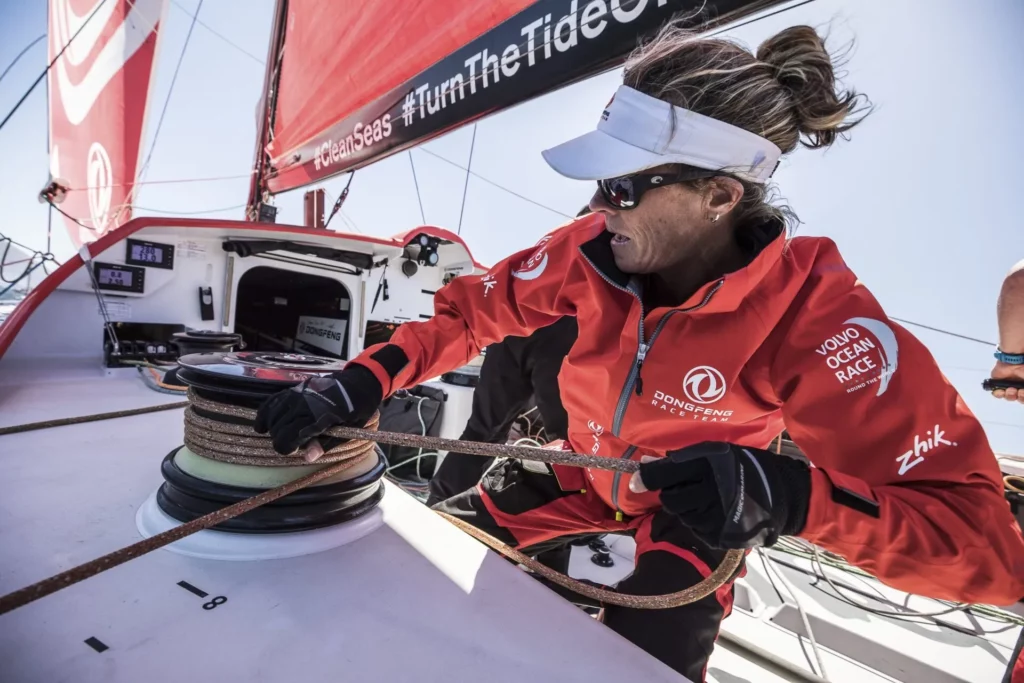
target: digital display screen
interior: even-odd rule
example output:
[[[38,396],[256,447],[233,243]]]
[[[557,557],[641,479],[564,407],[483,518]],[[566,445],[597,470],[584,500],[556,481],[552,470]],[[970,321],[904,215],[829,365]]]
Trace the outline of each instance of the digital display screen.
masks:
[[[116,264],[94,262],[94,269],[93,274],[96,286],[101,289],[111,291],[129,292],[141,294],[145,293],[145,267],[140,267]]]
[[[151,268],[174,269],[175,245],[128,238],[126,241],[125,264]]]
[[[164,248],[156,245],[140,243],[133,243],[131,246],[131,259],[136,262],[153,263],[163,263],[164,259]]]
[[[125,270],[118,270],[100,267],[98,273],[98,282],[102,285],[110,285],[120,287],[129,288],[133,288],[133,272]]]

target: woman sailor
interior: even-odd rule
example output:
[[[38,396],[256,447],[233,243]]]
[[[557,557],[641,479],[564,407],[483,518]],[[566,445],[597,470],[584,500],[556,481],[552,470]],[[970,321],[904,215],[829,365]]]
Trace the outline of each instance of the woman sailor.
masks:
[[[590,213],[497,264],[486,276],[460,277],[436,294],[434,318],[401,326],[389,343],[369,348],[336,376],[312,380],[273,397],[261,408],[255,428],[271,434],[277,451],[288,453],[335,424],[362,425],[385,396],[464,364],[484,347],[509,335],[524,336],[565,316],[577,317],[580,336],[564,362],[558,381],[569,417],[568,443],[578,452],[645,462],[632,480],[611,472],[554,466],[545,474],[511,460],[491,470],[478,487],[439,504],[442,509],[533,555],[578,533],[632,532],[637,540],[636,571],[617,587],[625,593],[658,594],[679,590],[703,579],[729,549],[771,545],[782,535],[797,535],[841,555],[896,588],[937,598],[1007,604],[1024,596],[1024,541],[1004,499],[996,461],[981,427],[920,341],[890,320],[826,238],[788,236],[789,213],[767,202],[768,182],[781,156],[799,147],[827,148],[857,122],[862,99],[838,87],[829,55],[813,28],[794,26],[768,39],[754,54],[724,39],[703,39],[671,25],[627,60],[624,81],[593,131],[543,153],[548,163],[563,176],[598,181]],[[694,681],[702,680],[721,620],[732,608],[729,584],[699,602],[665,611],[607,607],[603,623]],[[785,427],[807,455],[811,465],[764,450]]]

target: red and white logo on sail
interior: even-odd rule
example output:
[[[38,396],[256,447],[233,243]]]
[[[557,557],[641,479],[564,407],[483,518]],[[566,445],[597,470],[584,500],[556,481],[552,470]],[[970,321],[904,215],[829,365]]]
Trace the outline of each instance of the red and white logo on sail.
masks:
[[[49,73],[51,175],[64,181],[70,190],[60,208],[87,228],[65,218],[71,239],[77,245],[95,239],[131,218],[130,204],[140,160],[146,110],[155,59],[159,25],[166,7],[166,0],[51,0],[49,16],[49,52],[51,60],[67,46]]]

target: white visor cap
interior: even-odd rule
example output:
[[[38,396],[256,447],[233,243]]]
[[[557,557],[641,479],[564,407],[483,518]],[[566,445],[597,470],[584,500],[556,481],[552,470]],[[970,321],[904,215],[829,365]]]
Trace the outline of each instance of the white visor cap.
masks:
[[[599,180],[620,177],[665,164],[682,164],[718,172],[725,172],[755,183],[764,184],[773,173],[782,153],[774,143],[746,130],[671,104],[622,84],[602,114],[596,130],[542,152],[544,159],[558,174],[580,180]]]

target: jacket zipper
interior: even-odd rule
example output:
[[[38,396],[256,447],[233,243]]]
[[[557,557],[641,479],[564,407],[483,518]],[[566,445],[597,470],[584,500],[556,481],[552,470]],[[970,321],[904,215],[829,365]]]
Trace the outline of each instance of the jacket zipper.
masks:
[[[614,288],[629,294],[636,299],[640,307],[640,315],[638,325],[638,348],[631,369],[617,403],[613,419],[612,434],[618,436],[622,417],[629,399],[630,390],[635,382],[650,344],[644,344],[644,324],[645,312],[641,295],[631,287],[624,287],[616,283],[606,276],[589,258],[583,251],[578,251],[584,259],[603,280]]]
[[[612,434],[618,437],[631,394],[635,386],[637,396],[642,396],[642,381],[641,372],[643,363],[649,351],[670,317],[675,314],[695,311],[706,306],[713,296],[724,283],[724,279],[719,279],[699,303],[688,308],[671,310],[663,316],[656,326],[650,338],[645,341],[643,334],[643,323],[644,309],[641,302],[641,317],[638,348],[633,367],[621,392],[613,421]]]
[[[716,291],[720,288],[724,281],[720,279],[704,298],[701,302],[687,309],[677,309],[670,311],[660,320],[646,344],[643,342],[642,319],[641,323],[640,342],[633,370],[621,394],[613,425],[613,435],[618,436],[618,431],[621,425],[631,392],[633,380],[636,380],[636,391],[638,396],[642,394],[642,379],[641,375],[642,365],[647,353],[661,332],[670,316],[676,313],[689,312],[701,308],[707,304]],[[619,506],[619,487],[621,482],[622,472],[616,472],[613,477],[611,497],[616,521],[623,521],[624,515]],[[638,447],[630,445],[626,450],[621,459],[630,459]],[[641,313],[643,308],[641,303]]]
[[[624,520],[624,515],[620,508],[618,503],[619,495],[619,487],[623,472],[615,471],[613,478],[611,496],[612,500],[612,504],[615,509],[615,519],[620,522]],[[630,445],[620,458],[624,460],[630,459],[638,447]]]
[[[606,276],[583,252],[579,250],[584,259],[602,279],[611,286],[636,298],[640,308],[640,316],[638,324],[638,347],[631,370],[620,394],[613,420],[612,435],[618,437],[629,399],[635,384],[638,397],[642,394],[642,379],[641,374],[642,366],[648,352],[669,318],[673,314],[697,310],[707,305],[712,297],[724,283],[724,279],[719,279],[698,304],[685,309],[675,309],[666,313],[655,327],[650,339],[645,342],[644,335],[644,326],[645,310],[640,293],[631,288],[619,285]],[[618,494],[622,473],[617,471],[613,477],[611,497],[615,513],[616,521],[623,521],[624,515],[618,504]],[[623,459],[631,458],[638,447],[630,445],[621,457]]]

